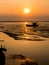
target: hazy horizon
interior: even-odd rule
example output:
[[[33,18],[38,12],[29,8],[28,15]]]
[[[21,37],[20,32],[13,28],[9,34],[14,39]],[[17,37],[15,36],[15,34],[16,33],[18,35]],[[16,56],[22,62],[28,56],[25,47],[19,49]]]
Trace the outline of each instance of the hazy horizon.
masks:
[[[29,16],[26,18],[22,16],[12,16],[14,15],[10,16],[11,15],[7,16],[2,16],[4,15],[0,16],[0,21],[49,21],[49,16],[33,16],[35,17],[31,16],[33,17]]]

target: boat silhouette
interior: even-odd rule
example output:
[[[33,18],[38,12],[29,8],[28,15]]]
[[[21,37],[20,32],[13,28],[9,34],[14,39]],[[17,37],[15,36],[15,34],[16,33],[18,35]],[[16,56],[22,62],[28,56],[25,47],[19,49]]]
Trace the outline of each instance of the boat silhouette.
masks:
[[[34,22],[30,25],[31,24],[26,24],[26,26],[31,27],[38,27],[38,24],[35,22]]]
[[[5,55],[3,51],[6,51],[8,49],[3,48],[1,44],[0,53],[0,65],[5,65]]]

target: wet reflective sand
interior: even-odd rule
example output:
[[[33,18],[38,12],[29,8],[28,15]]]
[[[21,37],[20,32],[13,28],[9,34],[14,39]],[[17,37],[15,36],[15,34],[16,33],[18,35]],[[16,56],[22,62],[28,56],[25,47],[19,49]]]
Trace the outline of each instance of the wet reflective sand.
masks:
[[[9,58],[9,55],[14,54],[21,54],[29,58],[36,59],[39,64],[40,65],[49,65],[49,38],[46,38],[46,41],[33,41],[19,40],[15,40],[4,33],[0,32],[0,44],[2,44],[4,46],[5,45],[7,49],[6,56],[6,65],[11,65],[12,64],[13,65],[15,62],[15,65],[16,65],[16,60],[7,59]],[[1,42],[1,40],[4,40],[4,42]],[[7,61],[8,61],[8,62],[7,63]],[[9,62],[10,62],[10,63],[9,64]]]

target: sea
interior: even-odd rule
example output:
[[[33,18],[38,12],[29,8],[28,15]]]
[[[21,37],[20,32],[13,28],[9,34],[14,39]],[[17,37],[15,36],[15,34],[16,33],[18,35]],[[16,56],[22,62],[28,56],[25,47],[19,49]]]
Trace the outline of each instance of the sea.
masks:
[[[14,38],[15,39],[19,39],[17,40],[21,39],[24,40],[22,39],[29,40],[38,40],[39,41],[43,39],[41,38],[49,38],[49,22],[37,22],[35,23],[39,25],[37,27],[29,26],[26,25],[32,25],[34,22],[29,23],[31,22],[0,22],[0,31],[1,31]],[[39,39],[40,38],[42,39]]]
[[[36,26],[32,26],[32,25],[34,22],[16,22],[12,21],[10,22],[0,22],[0,45],[1,45],[7,49],[6,53],[5,51],[4,53],[6,58],[5,65],[21,65],[22,60],[14,58],[13,60],[12,56],[15,55],[23,55],[27,58],[34,60],[36,60],[38,64],[39,65],[49,65],[49,21],[41,21],[35,22],[38,24],[37,28]]]

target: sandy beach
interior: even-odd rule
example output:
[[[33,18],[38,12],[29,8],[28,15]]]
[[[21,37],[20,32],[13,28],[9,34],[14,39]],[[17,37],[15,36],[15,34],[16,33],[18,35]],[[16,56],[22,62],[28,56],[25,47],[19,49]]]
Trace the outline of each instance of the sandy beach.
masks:
[[[7,59],[9,57],[9,55],[12,55],[12,54],[21,54],[29,58],[31,58],[37,60],[37,61],[39,65],[49,65],[49,39],[47,37],[45,41],[26,41],[26,40],[15,40],[4,33],[0,32],[0,46],[2,44],[3,47],[4,47],[4,44],[7,49],[7,52],[5,54]],[[13,62],[12,61],[10,62],[9,60],[9,63],[8,62],[6,62],[6,65],[14,64],[15,63],[15,65],[16,65],[16,61],[13,61]],[[3,40],[3,41],[2,41]],[[12,63],[11,62],[12,62]]]

